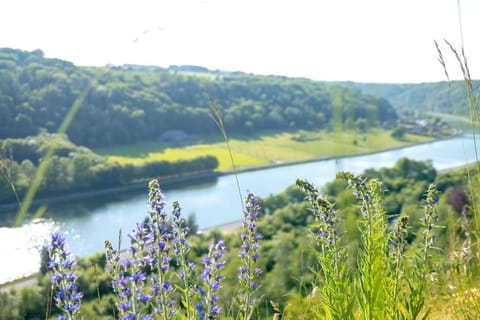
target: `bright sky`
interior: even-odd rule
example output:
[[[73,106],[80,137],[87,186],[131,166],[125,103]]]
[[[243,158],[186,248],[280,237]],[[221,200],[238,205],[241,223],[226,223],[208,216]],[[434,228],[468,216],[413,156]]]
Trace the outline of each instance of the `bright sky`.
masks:
[[[2,0],[0,4],[0,46],[28,50],[42,49],[47,57],[65,59],[78,65],[143,64],[164,66],[187,64],[204,66],[213,69],[304,77],[320,80],[349,80],[367,82],[417,82],[445,80],[444,72],[437,60],[437,54],[433,41],[443,42],[444,37],[460,48],[461,42],[457,0],[194,0],[130,0]],[[477,35],[480,30],[480,0],[460,0],[465,49],[469,60],[471,76],[477,80],[480,76],[480,42]],[[450,75],[458,79],[458,63],[447,58]],[[445,57],[453,56],[442,42]]]

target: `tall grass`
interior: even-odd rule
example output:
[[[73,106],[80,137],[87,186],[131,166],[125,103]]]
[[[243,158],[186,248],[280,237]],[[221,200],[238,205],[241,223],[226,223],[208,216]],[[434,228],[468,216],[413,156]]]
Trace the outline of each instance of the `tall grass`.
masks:
[[[339,241],[342,230],[337,229],[338,219],[334,205],[325,198],[320,196],[319,190],[304,180],[296,183],[303,188],[312,206],[312,212],[318,222],[312,227],[318,243],[318,259],[321,271],[315,272],[319,285],[319,308],[321,312],[321,319],[408,319],[427,318],[429,311],[425,306],[425,299],[428,287],[427,277],[431,272],[430,256],[435,237],[433,232],[436,227],[435,222],[436,217],[435,204],[438,199],[434,184],[429,187],[425,204],[425,213],[421,221],[423,229],[420,244],[412,249],[413,253],[406,255],[407,249],[413,245],[407,243],[408,229],[408,217],[398,217],[396,224],[388,225],[381,182],[377,180],[367,180],[347,172],[337,174],[353,191],[359,205],[358,226],[361,244],[354,260],[357,264],[352,268],[348,269],[346,244]]]
[[[480,184],[480,162],[478,146],[478,138],[480,122],[480,113],[479,109],[480,95],[480,88],[474,88],[471,75],[464,42],[463,31],[463,25],[460,4],[460,0],[457,0],[457,5],[461,44],[459,49],[449,41],[444,38],[443,43],[447,48],[447,52],[449,52],[457,63],[465,85],[465,92],[467,99],[467,104],[465,107],[468,111],[470,123],[470,127],[474,143],[474,147],[475,161],[473,166],[466,166],[466,172],[468,179],[470,202],[471,208],[468,208],[471,214],[473,222],[473,227],[466,223],[462,223],[462,228],[467,238],[471,240],[468,247],[477,249],[472,253],[473,263],[473,267],[470,274],[471,276],[480,274],[480,214],[479,210],[480,206],[477,190]],[[444,52],[441,45],[436,40],[435,43],[438,55],[438,60],[442,67],[448,81],[450,81],[449,70],[444,58]],[[471,277],[465,277],[466,282],[473,280]]]
[[[312,231],[318,250],[316,255],[320,266],[319,270],[313,270],[317,280],[315,286],[317,293],[320,298],[320,305],[327,318],[336,319],[351,319],[353,316],[353,308],[355,300],[355,295],[351,285],[352,279],[352,273],[348,266],[348,259],[346,247],[342,244],[342,234],[338,227],[340,219],[337,215],[337,211],[334,204],[325,197],[320,195],[320,191],[314,186],[305,180],[297,180],[297,184],[307,195],[315,221],[311,226]]]

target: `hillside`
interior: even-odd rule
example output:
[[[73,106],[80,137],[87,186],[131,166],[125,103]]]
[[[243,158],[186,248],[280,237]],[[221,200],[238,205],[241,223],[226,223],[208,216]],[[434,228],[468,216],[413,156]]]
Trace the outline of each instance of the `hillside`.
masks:
[[[427,112],[437,112],[468,116],[468,105],[466,97],[465,84],[463,81],[457,81],[445,82],[437,82],[413,84],[366,83],[348,82],[339,82],[340,85],[360,90],[366,94],[381,96],[388,100],[394,107],[397,111],[404,110],[415,110]],[[480,81],[476,80],[471,82],[475,90],[480,90]]]
[[[230,134],[250,135],[263,130],[274,130],[279,131],[305,129],[331,129],[336,126],[352,128],[357,125],[372,127],[384,126],[395,122],[397,115],[388,101],[381,97],[363,94],[358,90],[329,83],[275,76],[257,76],[243,73],[205,72],[201,69],[174,67],[167,69],[149,66],[137,66],[129,65],[100,68],[78,67],[67,61],[45,58],[40,50],[29,52],[11,49],[0,49],[0,139],[36,135],[42,131],[55,132],[67,112],[81,93],[87,92],[81,108],[67,132],[68,136],[75,144],[93,147],[128,144],[144,141],[158,140],[167,130],[182,130],[188,134],[209,134],[218,132],[215,124],[209,117],[209,96],[214,97],[221,109],[225,124]]]

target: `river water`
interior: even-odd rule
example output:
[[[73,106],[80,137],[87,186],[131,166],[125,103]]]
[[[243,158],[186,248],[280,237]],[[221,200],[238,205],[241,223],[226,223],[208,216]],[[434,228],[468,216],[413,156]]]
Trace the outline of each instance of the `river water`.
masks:
[[[147,185],[145,190],[68,202],[60,205],[52,205],[48,208],[43,220],[24,225],[20,228],[9,228],[9,218],[0,221],[0,284],[38,271],[40,259],[39,249],[53,230],[59,230],[66,236],[68,249],[78,256],[86,256],[103,250],[104,241],[109,240],[116,245],[120,229],[123,235],[122,244],[127,243],[125,235],[130,232],[136,222],[143,220],[147,213]],[[242,192],[249,190],[258,196],[263,197],[280,192],[290,185],[294,184],[297,178],[306,178],[320,187],[333,179],[337,171],[351,171],[358,174],[368,168],[392,167],[399,158],[404,157],[419,160],[431,160],[437,171],[461,166],[474,160],[474,145],[472,136],[465,136],[368,155],[298,164],[241,173],[238,177]],[[165,188],[168,209],[173,201],[179,201],[185,215],[194,214],[198,225],[202,229],[239,220],[242,216],[241,204],[234,175],[224,175],[211,182],[179,187]]]

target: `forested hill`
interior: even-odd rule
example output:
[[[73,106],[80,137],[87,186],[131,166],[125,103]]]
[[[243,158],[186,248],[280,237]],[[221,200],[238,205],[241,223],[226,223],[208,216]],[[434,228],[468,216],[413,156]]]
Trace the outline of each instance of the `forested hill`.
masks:
[[[317,82],[303,79],[268,76],[257,76],[241,73],[207,72],[194,72],[179,68],[164,69],[157,67],[124,65],[108,68],[78,67],[67,61],[45,58],[40,50],[29,52],[5,48],[0,50],[0,139],[35,135],[42,131],[55,132],[75,100],[83,91],[88,90],[83,104],[67,132],[69,137],[74,143],[91,147],[134,143],[140,141],[157,139],[168,130],[183,130],[188,134],[207,134],[218,131],[214,122],[209,116],[208,96],[214,97],[221,109],[226,127],[230,134],[249,134],[263,130],[318,129],[331,129],[336,125],[352,128],[356,125],[362,127],[383,126],[396,120],[396,112],[385,98],[364,94],[353,88],[346,88],[333,83]]]
[[[452,81],[450,82],[444,81],[442,82],[437,82],[413,84],[368,83],[346,82],[339,82],[340,85],[353,88],[358,89],[367,94],[371,94],[381,96],[385,98],[394,106],[397,111],[404,110],[413,110],[431,112],[439,112],[459,115],[468,116],[468,105],[466,95],[466,87],[464,81]],[[480,80],[475,80],[471,82],[475,91],[480,90]]]

